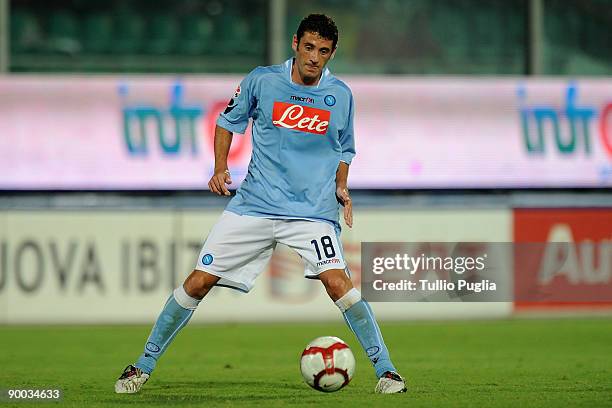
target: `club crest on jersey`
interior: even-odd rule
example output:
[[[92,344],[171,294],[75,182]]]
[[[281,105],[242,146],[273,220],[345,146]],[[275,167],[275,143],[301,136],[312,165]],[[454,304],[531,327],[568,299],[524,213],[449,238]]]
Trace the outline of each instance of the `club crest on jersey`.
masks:
[[[328,130],[331,113],[330,111],[290,103],[274,101],[273,110],[273,124],[277,127],[296,130],[309,133],[324,135]]]
[[[237,105],[237,100],[240,95],[241,91],[241,89],[240,84],[236,89],[234,94],[232,98],[228,103],[228,104],[223,114],[227,114],[233,110]]]
[[[332,95],[326,95],[324,99],[325,104],[331,107],[331,106],[335,105],[336,101],[336,98]]]

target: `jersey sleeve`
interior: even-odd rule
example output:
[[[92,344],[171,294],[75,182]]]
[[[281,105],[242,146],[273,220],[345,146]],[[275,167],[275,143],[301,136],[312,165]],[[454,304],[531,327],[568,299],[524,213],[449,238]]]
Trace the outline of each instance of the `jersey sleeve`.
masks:
[[[339,135],[339,141],[342,149],[342,153],[341,160],[342,161],[350,165],[352,160],[356,153],[355,149],[353,121],[354,117],[354,100],[352,95],[350,95],[349,112],[346,126],[344,128]]]
[[[225,110],[219,116],[216,123],[219,126],[231,132],[235,133],[244,134],[248,125],[249,119],[251,117],[256,106],[256,99],[254,93],[256,73],[257,69],[255,69],[244,78],[236,90],[233,96],[230,100]]]

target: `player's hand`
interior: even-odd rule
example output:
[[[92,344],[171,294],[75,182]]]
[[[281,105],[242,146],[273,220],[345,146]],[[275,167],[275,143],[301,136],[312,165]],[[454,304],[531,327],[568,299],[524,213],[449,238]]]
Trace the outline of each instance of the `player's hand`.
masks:
[[[215,174],[211,178],[208,184],[210,191],[219,195],[231,196],[231,194],[227,188],[225,184],[230,185],[232,182],[229,170],[226,169],[221,171],[215,171]]]
[[[337,197],[339,201],[344,207],[344,220],[347,226],[351,228],[353,224],[352,205],[352,201],[349,194],[347,187],[337,187],[336,192]]]

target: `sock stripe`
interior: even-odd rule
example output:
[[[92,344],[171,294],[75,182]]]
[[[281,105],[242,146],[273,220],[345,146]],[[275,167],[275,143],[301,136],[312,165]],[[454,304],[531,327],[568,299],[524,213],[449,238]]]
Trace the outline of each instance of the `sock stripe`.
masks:
[[[378,324],[377,325],[376,323],[375,328],[379,343],[383,344],[384,346],[384,340]],[[364,302],[370,318],[374,321],[375,321],[375,317],[372,310],[370,306],[367,302]]]
[[[176,335],[180,329],[185,326],[193,314],[193,313],[192,309],[186,316],[185,318],[178,326],[175,330],[169,337],[162,347],[160,352],[162,353],[164,352],[166,347],[169,343]]]
[[[144,348],[144,351],[134,365],[149,374],[154,370],[158,359],[162,356],[167,348],[178,333],[188,322],[195,311],[188,309],[180,305],[175,298],[174,295],[170,295],[150,333]]]
[[[373,312],[369,304],[363,298],[346,311],[343,316],[349,328],[356,336],[367,355],[368,351],[375,351],[374,355],[368,355],[368,357],[373,365],[376,372],[377,377],[381,377],[386,371],[396,371],[391,361],[388,350],[385,344],[379,327],[377,323]],[[378,350],[371,349],[376,346]]]

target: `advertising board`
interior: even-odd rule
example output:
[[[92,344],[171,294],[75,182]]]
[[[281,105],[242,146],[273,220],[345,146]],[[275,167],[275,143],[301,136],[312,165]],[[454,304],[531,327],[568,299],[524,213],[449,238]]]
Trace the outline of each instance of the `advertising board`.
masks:
[[[612,81],[605,79],[588,79],[572,82],[562,79],[508,79],[348,77],[356,103],[355,132],[357,155],[351,166],[350,183],[352,188],[453,188],[612,187]],[[236,76],[146,77],[94,77],[13,76],[0,78],[0,189],[125,190],[205,189],[214,165],[213,143],[216,118],[225,108],[241,78]],[[236,188],[246,174],[251,152],[250,126],[244,136],[235,136],[229,156],[229,165]],[[314,137],[318,134],[302,133],[298,137]],[[285,103],[299,103],[287,96]]]

